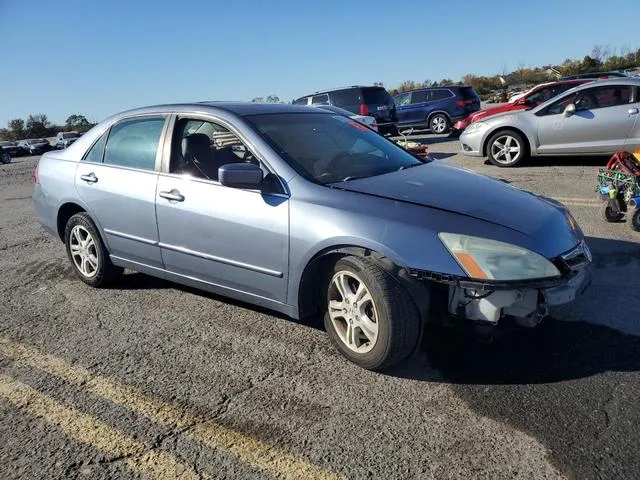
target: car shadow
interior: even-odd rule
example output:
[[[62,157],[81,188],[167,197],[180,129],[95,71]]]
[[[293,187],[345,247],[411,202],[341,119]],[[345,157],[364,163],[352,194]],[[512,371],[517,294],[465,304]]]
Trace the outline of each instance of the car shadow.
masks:
[[[610,157],[611,156],[560,156],[538,157],[529,158],[521,164],[521,168],[534,167],[589,167],[605,167]],[[484,160],[484,165],[492,165],[488,158]],[[502,167],[494,167],[497,169]]]
[[[430,156],[437,160],[443,160],[452,157],[456,155],[455,153],[439,152],[428,152]]]
[[[626,372],[640,372],[640,337],[625,334],[608,327],[584,322],[567,322],[551,318],[534,330],[516,330],[506,333],[488,343],[450,329],[431,327],[426,330],[416,358],[383,372],[388,375],[417,380],[469,385],[502,385],[547,384],[588,377],[607,371]]]

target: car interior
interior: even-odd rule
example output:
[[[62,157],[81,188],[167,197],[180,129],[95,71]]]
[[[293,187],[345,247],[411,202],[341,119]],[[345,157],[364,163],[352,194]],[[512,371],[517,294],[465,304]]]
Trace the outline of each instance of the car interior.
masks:
[[[236,135],[225,128],[214,123],[200,120],[180,119],[177,125],[173,141],[170,168],[171,173],[183,174],[214,181],[218,181],[218,170],[221,166],[231,163],[238,163],[242,162],[251,163],[260,166],[260,163]]]

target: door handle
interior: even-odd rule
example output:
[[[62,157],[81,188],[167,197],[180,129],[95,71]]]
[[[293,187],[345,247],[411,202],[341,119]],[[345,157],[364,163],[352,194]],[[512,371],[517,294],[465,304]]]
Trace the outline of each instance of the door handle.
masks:
[[[82,180],[88,183],[95,183],[99,180],[98,179],[92,171],[91,173],[82,175],[80,176],[81,180]]]
[[[635,115],[639,113],[639,109],[637,108],[631,108],[628,110],[628,114],[631,115]]]
[[[172,191],[160,191],[159,196],[173,202],[183,202],[185,198],[183,195],[181,195],[179,191],[175,189],[170,190]]]

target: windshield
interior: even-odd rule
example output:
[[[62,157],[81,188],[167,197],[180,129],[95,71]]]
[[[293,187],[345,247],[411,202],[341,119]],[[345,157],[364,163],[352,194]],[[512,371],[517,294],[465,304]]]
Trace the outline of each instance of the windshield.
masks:
[[[254,115],[248,118],[259,132],[271,143],[285,160],[300,174],[310,180],[323,184],[333,183],[384,174],[425,163],[413,155],[361,124],[343,116],[319,113]]]

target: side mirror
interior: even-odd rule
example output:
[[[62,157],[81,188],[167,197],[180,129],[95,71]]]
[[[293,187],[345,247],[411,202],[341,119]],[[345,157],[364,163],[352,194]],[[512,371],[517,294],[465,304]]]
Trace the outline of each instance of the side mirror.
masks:
[[[576,108],[575,104],[571,103],[565,107],[563,114],[565,117],[569,117],[576,113]]]
[[[263,172],[259,166],[251,163],[229,163],[218,168],[218,177],[221,184],[225,186],[233,188],[256,189],[260,188],[263,178]]]

